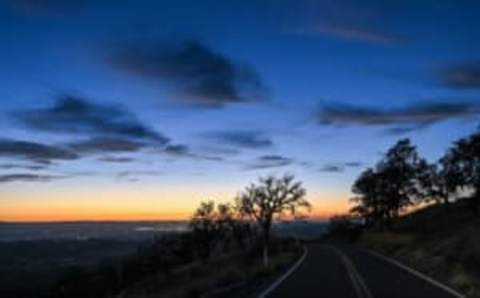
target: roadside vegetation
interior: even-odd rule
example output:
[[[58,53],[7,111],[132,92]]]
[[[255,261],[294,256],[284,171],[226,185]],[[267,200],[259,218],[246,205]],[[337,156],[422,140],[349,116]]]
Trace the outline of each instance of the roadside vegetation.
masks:
[[[200,204],[191,217],[188,232],[164,235],[138,249],[137,253],[130,256],[103,263],[93,268],[72,267],[65,271],[49,290],[46,297],[92,298],[111,297],[125,298],[156,297],[250,297],[255,294],[297,259],[302,254],[302,247],[293,239],[272,237],[272,225],[277,217],[288,216],[292,218],[302,215],[299,211],[310,211],[310,203],[304,199],[306,192],[301,183],[295,180],[293,176],[278,177],[263,177],[249,186],[234,199],[228,202],[205,201]]]
[[[356,242],[399,259],[417,269],[455,288],[471,297],[480,297],[480,131],[456,141],[436,163],[430,163],[419,155],[415,146],[407,139],[399,140],[374,167],[366,169],[353,184],[351,201],[353,205],[349,214],[336,216],[331,219],[327,238]]]
[[[480,297],[480,217],[476,216],[471,212],[468,199],[461,199],[451,204],[450,213],[445,217],[445,210],[439,206],[434,205],[400,218],[394,222],[392,231],[382,232],[371,230],[366,231],[359,239],[359,243],[369,248],[390,256],[448,285],[469,297]]]

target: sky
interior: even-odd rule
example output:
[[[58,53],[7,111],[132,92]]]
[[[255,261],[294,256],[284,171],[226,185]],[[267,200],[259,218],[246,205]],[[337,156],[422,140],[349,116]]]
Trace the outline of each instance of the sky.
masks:
[[[400,138],[410,138],[422,156],[433,162],[445,152],[452,142],[475,131],[480,119],[480,2],[471,0],[420,1],[278,0],[185,1],[5,0],[0,3],[0,221],[186,219],[202,200],[228,201],[259,176],[293,174],[305,184],[308,199],[313,205],[312,218],[322,219],[348,210],[351,185],[359,173],[379,160],[382,154]]]

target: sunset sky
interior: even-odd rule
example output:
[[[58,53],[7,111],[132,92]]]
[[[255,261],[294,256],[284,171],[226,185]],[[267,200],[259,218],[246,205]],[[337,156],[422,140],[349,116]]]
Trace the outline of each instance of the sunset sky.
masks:
[[[304,182],[308,198],[314,205],[312,216],[321,219],[347,210],[351,184],[360,172],[377,161],[385,150],[400,138],[409,137],[416,144],[421,155],[432,161],[440,157],[453,141],[474,131],[480,123],[480,2],[472,0],[419,1],[235,0],[227,1],[14,0],[0,2],[0,221],[186,219],[201,200],[229,201],[249,183],[263,175],[291,173]]]

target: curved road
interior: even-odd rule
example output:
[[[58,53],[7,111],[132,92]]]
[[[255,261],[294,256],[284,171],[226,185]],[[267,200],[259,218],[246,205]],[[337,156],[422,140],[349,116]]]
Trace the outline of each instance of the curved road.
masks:
[[[443,298],[462,297],[442,288],[382,258],[365,251],[349,246],[338,246],[311,244],[308,248],[308,253],[302,264],[285,280],[276,288],[267,295],[268,298],[314,298],[326,297],[345,298],[405,298],[426,297]]]

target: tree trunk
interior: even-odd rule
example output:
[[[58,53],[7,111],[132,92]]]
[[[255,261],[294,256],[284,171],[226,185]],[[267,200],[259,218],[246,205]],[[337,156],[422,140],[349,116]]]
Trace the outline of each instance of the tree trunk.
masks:
[[[264,267],[268,267],[269,261],[268,249],[268,245],[265,243],[264,242],[263,253],[263,261]]]
[[[266,222],[263,229],[264,236],[263,243],[263,262],[265,267],[268,267],[269,261],[269,249],[270,233],[270,229],[271,225],[270,222]]]
[[[445,194],[443,198],[445,210],[448,212],[450,209],[450,205],[449,198],[448,193],[446,196]]]

